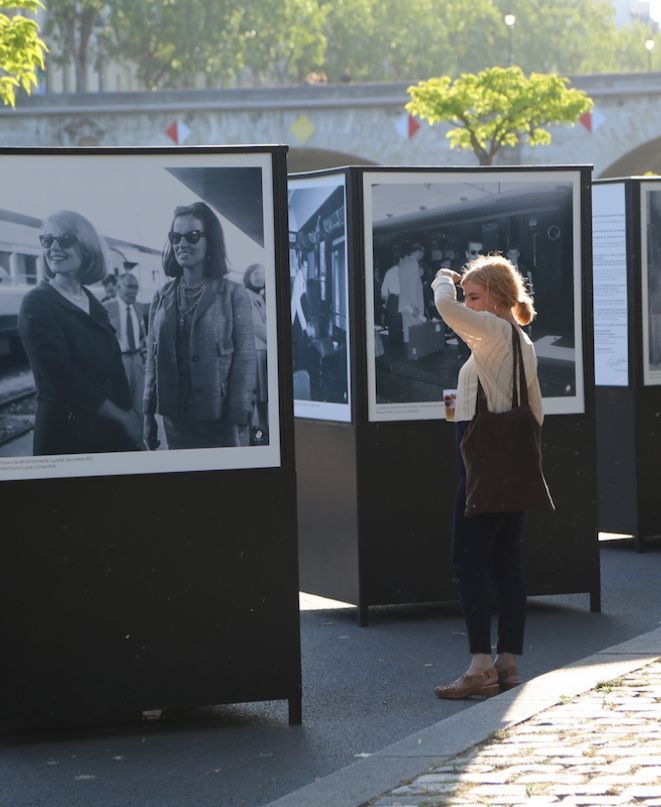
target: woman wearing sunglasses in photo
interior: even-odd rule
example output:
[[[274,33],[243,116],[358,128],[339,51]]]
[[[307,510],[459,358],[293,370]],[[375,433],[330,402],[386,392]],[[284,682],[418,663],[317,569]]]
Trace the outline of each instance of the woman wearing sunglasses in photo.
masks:
[[[79,213],[64,210],[53,214],[44,223],[40,241],[43,251],[46,279],[24,296],[19,314],[18,330],[34,374],[38,403],[35,425],[33,454],[41,455],[95,453],[138,449],[141,445],[142,435],[140,420],[131,409],[129,391],[118,343],[105,308],[85,287],[102,279],[107,274],[102,241],[92,224]]]
[[[163,257],[164,273],[172,279],[156,293],[150,310],[144,405],[144,435],[147,446],[154,450],[159,444],[155,414],[162,414],[168,449],[200,448],[248,445],[256,381],[256,354],[251,303],[243,286],[227,279],[228,263],[224,236],[221,224],[211,209],[202,201],[176,208]]]

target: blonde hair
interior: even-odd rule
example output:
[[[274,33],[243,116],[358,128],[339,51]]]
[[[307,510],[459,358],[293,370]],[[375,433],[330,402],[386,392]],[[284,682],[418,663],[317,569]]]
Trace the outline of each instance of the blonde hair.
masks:
[[[60,210],[48,216],[43,223],[45,229],[49,221],[55,223],[65,231],[75,236],[81,252],[81,268],[79,272],[79,279],[81,284],[88,285],[101,281],[107,274],[105,251],[107,248],[105,240],[97,232],[91,222],[78,212],[69,210]],[[46,268],[46,275],[50,278],[54,276],[45,251],[44,252],[44,261]]]
[[[467,264],[461,280],[462,289],[467,281],[475,283],[485,288],[487,292],[501,302],[510,310],[516,322],[520,325],[526,325],[533,321],[536,314],[532,298],[526,289],[524,279],[518,270],[511,261],[499,254],[491,254],[484,256],[479,256]]]

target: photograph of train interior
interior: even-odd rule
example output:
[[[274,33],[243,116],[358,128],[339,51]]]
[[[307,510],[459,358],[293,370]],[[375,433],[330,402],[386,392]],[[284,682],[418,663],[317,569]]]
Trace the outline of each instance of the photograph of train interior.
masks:
[[[537,349],[542,396],[557,398],[576,396],[576,362],[574,324],[574,273],[581,270],[574,262],[575,232],[572,182],[554,182],[549,180],[498,182],[481,180],[474,182],[447,182],[385,183],[372,185],[373,286],[377,404],[441,401],[443,389],[455,388],[459,369],[469,354],[467,348],[440,319],[434,305],[430,284],[438,269],[445,267],[460,272],[467,261],[479,255],[498,251],[515,262],[533,293],[538,316],[527,330]],[[402,261],[410,261],[413,248],[413,257],[418,260],[424,310],[415,309],[416,316],[402,319],[391,281]]]
[[[344,184],[305,185],[305,179],[290,183],[289,198],[289,214],[290,270],[292,277],[292,332],[294,368],[294,395],[296,400],[343,404],[348,404],[348,305]],[[323,408],[311,411],[311,416],[325,417]]]

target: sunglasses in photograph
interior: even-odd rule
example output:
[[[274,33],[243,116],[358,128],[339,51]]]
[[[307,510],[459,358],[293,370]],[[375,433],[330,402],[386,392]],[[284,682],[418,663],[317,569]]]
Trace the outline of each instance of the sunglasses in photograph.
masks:
[[[188,244],[192,245],[196,244],[200,239],[206,235],[205,233],[199,230],[193,230],[186,233],[181,233],[172,231],[168,233],[168,238],[171,244],[178,245],[181,241],[183,237]]]
[[[39,235],[39,240],[42,247],[47,250],[50,249],[53,243],[57,242],[60,248],[67,249],[73,246],[78,241],[75,235],[66,232],[57,236],[48,233]]]

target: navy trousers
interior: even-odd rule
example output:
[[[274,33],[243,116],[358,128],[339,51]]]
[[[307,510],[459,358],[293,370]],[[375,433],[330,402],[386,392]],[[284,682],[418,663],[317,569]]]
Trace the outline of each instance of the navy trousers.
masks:
[[[525,621],[526,595],[522,561],[522,532],[523,516],[522,512],[481,514],[466,518],[464,514],[465,507],[466,473],[459,445],[469,422],[457,422],[457,449],[460,473],[460,482],[455,503],[452,546],[452,560],[458,586],[461,604],[468,631],[470,653],[492,654],[491,622],[494,611],[498,613],[498,632],[497,653],[522,654]]]

